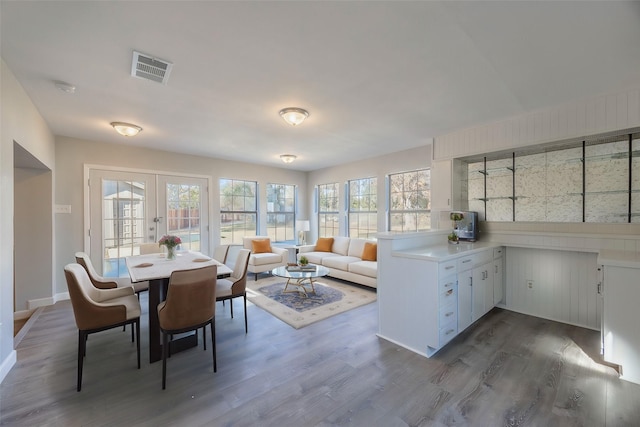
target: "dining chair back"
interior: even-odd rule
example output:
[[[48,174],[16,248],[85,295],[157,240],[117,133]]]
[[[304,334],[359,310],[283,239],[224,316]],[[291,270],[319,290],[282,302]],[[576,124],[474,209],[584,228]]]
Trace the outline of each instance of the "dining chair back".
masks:
[[[223,264],[226,264],[227,257],[229,249],[229,245],[218,245],[214,250],[213,254],[213,258]]]
[[[216,265],[195,269],[174,271],[170,276],[166,300],[158,305],[157,309],[160,328],[162,335],[162,357],[163,361],[162,378],[162,388],[166,389],[166,362],[170,345],[168,336],[193,331],[197,331],[201,326],[204,330],[207,325],[211,325],[211,335],[214,373],[217,371],[215,336],[215,301],[217,269]]]
[[[137,347],[137,358],[138,370],[140,366],[140,321],[141,307],[132,287],[103,289],[97,288],[92,284],[85,268],[78,264],[68,264],[64,269],[71,302],[77,327],[79,332],[78,337],[77,391],[81,391],[84,358],[86,354],[86,344],[88,335],[94,333],[129,324],[135,327],[135,332]]]
[[[233,318],[233,298],[242,297],[245,299],[244,300],[245,333],[248,333],[248,326],[246,296],[246,288],[248,264],[251,251],[247,249],[241,249],[238,254],[232,275],[227,279],[218,279],[217,286],[216,297],[217,301],[222,301],[229,300],[230,302],[231,317]]]
[[[153,254],[157,253],[161,253],[162,251],[158,243],[152,243],[144,243],[140,244],[139,249],[139,251],[140,255]]]
[[[133,287],[136,294],[137,293],[148,290],[149,284],[147,281],[133,283],[129,277],[114,277],[106,278],[98,274],[94,267],[88,254],[84,252],[76,252],[75,254],[76,262],[84,268],[88,274],[91,282],[96,288],[103,289],[121,287]]]

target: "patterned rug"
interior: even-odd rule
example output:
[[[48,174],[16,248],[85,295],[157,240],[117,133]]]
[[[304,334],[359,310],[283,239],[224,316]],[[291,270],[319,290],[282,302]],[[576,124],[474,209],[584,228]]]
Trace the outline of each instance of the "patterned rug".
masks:
[[[293,327],[297,329],[357,307],[376,301],[376,290],[355,285],[351,285],[324,277],[318,282],[314,282],[315,293],[309,292],[306,297],[300,292],[283,293],[287,281],[277,277],[261,278],[256,282],[249,279],[247,283],[247,294],[248,300]],[[290,285],[287,291],[297,289]],[[309,286],[305,287],[310,290]]]

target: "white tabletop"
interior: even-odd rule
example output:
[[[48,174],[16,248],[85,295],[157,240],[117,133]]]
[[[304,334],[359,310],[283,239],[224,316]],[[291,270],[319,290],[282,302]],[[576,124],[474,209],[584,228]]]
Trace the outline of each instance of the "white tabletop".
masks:
[[[126,265],[129,271],[132,282],[138,282],[157,279],[161,279],[170,278],[172,271],[194,269],[212,265],[218,265],[217,273],[218,277],[231,275],[232,271],[229,267],[199,252],[191,251],[177,253],[176,259],[172,260],[166,259],[164,254],[151,254],[132,256],[126,258]]]

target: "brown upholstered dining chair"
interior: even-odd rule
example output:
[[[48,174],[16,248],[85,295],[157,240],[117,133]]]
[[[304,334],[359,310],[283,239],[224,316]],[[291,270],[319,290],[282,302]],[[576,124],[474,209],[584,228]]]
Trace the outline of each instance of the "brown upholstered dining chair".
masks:
[[[233,298],[242,297],[245,299],[244,300],[245,333],[248,333],[247,308],[246,288],[247,276],[247,268],[251,251],[247,249],[241,249],[238,254],[232,275],[227,279],[220,279],[217,281],[216,300],[221,301],[229,300],[230,302],[231,317],[233,318]]]
[[[136,294],[148,290],[149,283],[147,282],[132,283],[129,277],[120,277],[106,278],[99,275],[92,264],[91,260],[86,252],[76,252],[75,254],[76,262],[85,268],[91,281],[96,288],[105,289],[119,287],[133,287]]]
[[[137,338],[137,365],[140,370],[140,319],[141,309],[139,301],[134,293],[133,287],[104,289],[96,288],[91,282],[86,270],[78,264],[68,264],[64,270],[70,297],[78,330],[78,356],[77,379],[77,391],[81,391],[84,358],[86,354],[86,344],[88,335],[94,333],[129,324],[135,327],[135,334]]]
[[[139,247],[139,251],[140,255],[153,254],[157,253],[161,253],[162,251],[158,243],[141,243]]]
[[[167,338],[171,335],[192,331],[196,332],[201,328],[205,329],[207,325],[211,325],[211,333],[213,360],[213,372],[217,371],[215,335],[215,302],[217,265],[195,269],[174,271],[170,276],[166,300],[157,306],[160,329],[162,333],[162,358],[163,362],[162,375],[162,389],[166,389],[166,362],[170,344]]]

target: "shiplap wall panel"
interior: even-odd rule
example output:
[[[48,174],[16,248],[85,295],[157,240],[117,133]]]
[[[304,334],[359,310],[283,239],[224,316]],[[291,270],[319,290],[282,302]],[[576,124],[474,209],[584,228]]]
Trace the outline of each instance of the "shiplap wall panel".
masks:
[[[597,330],[600,328],[600,309],[598,304],[597,283],[597,254],[565,251],[554,251],[508,247],[506,253],[506,307],[514,311]],[[529,280],[534,281],[531,289],[526,285]]]
[[[640,127],[640,88],[635,88],[622,92],[599,96],[589,99],[577,101],[505,119],[476,127],[463,129],[434,139],[433,160],[444,160],[459,157],[482,154],[508,149],[515,149],[525,146],[576,138],[630,128]]]

